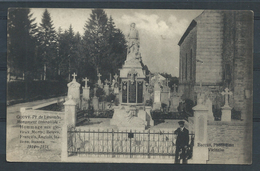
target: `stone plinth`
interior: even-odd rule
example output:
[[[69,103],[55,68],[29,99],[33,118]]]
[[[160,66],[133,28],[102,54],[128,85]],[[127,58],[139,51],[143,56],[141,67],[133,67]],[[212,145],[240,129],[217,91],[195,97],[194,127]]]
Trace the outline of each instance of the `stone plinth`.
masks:
[[[81,111],[82,110],[88,110],[89,108],[89,100],[86,100],[82,99]]]
[[[77,120],[76,115],[76,103],[72,98],[70,95],[69,98],[64,104],[65,108],[65,119],[67,123],[67,125],[70,125],[75,127],[76,125]]]
[[[223,106],[221,109],[222,112],[221,121],[231,121],[231,110],[232,108],[228,106]]]
[[[154,91],[154,103],[160,103],[161,101],[161,92],[159,91]]]
[[[170,99],[171,103],[170,108],[170,112],[177,112],[178,111],[177,107],[178,108],[180,100],[180,97],[179,96],[175,96],[175,95]]]
[[[83,90],[83,99],[88,100],[89,100],[90,96],[90,88],[88,87],[84,87],[82,88]]]
[[[208,159],[208,147],[202,146],[199,144],[207,144],[207,128],[208,112],[208,108],[202,104],[202,99],[199,99],[198,104],[197,106],[193,107],[194,113],[194,122],[193,129],[195,136],[194,142],[193,155],[192,160],[193,158],[193,163],[206,163]]]
[[[99,104],[98,97],[94,96],[92,100],[93,106],[94,111],[98,111],[99,107]]]
[[[161,92],[160,96],[160,100],[162,104],[163,103],[167,105],[168,107],[169,105],[169,92]]]
[[[108,96],[110,94],[109,89],[109,85],[105,85],[104,88],[105,94]]]

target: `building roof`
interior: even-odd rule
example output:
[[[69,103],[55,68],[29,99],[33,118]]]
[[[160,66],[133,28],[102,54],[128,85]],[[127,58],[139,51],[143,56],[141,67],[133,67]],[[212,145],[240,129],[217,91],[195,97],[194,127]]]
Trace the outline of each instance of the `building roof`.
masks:
[[[192,20],[192,22],[190,24],[181,38],[178,44],[180,46],[183,42],[192,29],[197,25],[197,22],[194,20]]]
[[[160,74],[158,74],[158,79],[159,81],[163,81],[167,79],[166,78]],[[154,76],[150,79],[153,80],[157,79],[156,78],[156,76]]]

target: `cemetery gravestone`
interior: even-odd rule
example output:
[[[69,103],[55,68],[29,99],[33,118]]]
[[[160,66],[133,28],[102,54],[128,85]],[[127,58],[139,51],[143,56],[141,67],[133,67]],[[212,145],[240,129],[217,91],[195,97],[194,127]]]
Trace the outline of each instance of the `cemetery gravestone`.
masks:
[[[67,84],[68,88],[68,97],[71,96],[72,96],[72,98],[79,106],[80,100],[80,85],[77,81],[76,83],[76,78],[74,77],[78,76],[74,73],[72,76],[73,76],[73,80],[69,83]]]
[[[85,87],[83,87],[83,99],[88,100],[89,100],[90,93],[90,89],[87,84],[89,80],[89,78],[88,80],[86,76],[83,80],[85,83]]]
[[[214,121],[214,118],[212,110],[212,102],[210,98],[207,99],[205,104],[208,109],[208,120]]]
[[[110,94],[108,82],[109,82],[106,78],[105,83],[104,90],[107,97],[109,94]]]
[[[99,107],[99,103],[98,98],[96,95],[97,88],[94,88],[94,96],[92,100],[93,106],[94,111],[98,111]]]
[[[83,91],[82,106],[82,110],[87,110],[89,107],[90,90],[90,86],[89,88],[87,84],[89,80],[89,78],[88,80],[86,76],[85,79],[82,80],[85,82],[85,87],[83,87]]]
[[[221,120],[224,121],[231,121],[231,109],[233,109],[229,106],[228,101],[229,94],[230,95],[232,95],[232,91],[231,93],[227,87],[221,94],[225,97],[225,105],[221,108],[222,112]]]
[[[103,88],[103,85],[100,78],[102,75],[100,73],[96,76],[98,76],[98,86],[102,88]]]
[[[154,97],[153,110],[160,109],[161,107],[161,89],[158,83],[159,82],[155,82],[154,89]]]

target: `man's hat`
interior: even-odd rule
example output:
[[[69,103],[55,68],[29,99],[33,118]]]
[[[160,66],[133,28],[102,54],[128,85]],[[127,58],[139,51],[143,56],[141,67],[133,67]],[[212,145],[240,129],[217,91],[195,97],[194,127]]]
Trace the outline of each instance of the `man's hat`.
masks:
[[[184,121],[179,121],[178,124],[180,124],[184,125]]]

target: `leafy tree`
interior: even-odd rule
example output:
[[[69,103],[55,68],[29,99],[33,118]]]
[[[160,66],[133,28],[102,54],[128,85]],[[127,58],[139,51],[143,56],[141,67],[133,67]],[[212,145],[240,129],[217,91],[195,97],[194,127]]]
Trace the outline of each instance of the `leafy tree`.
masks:
[[[27,80],[29,77],[29,73],[34,73],[37,67],[35,65],[36,60],[35,55],[36,45],[35,47],[36,40],[36,36],[37,26],[34,22],[36,18],[32,18],[33,13],[30,13],[30,9],[10,9],[8,16],[8,42],[7,51],[8,55],[7,62],[8,67],[16,76],[20,76],[24,75]],[[32,74],[30,78],[34,78]]]
[[[126,49],[127,49],[125,37],[123,33],[122,33],[120,29],[115,28],[115,24],[112,19],[111,15],[108,21],[108,32],[109,50],[107,56],[107,61],[103,61],[105,62],[102,64],[106,65],[102,67],[106,69],[106,73],[113,73],[113,74],[117,72],[118,68],[121,68],[126,58]],[[110,67],[105,67],[108,66]]]
[[[76,47],[77,47],[76,43],[75,34],[71,25],[70,25],[69,29],[64,31],[64,33],[60,33],[58,38],[59,40],[59,59],[57,60],[59,71],[62,71],[62,74],[68,76],[68,81],[70,81],[70,77],[71,73],[76,72],[76,66],[75,62],[77,59],[76,53],[77,49]]]
[[[87,56],[89,57],[88,63],[89,61],[95,68],[98,74],[99,70],[101,63],[102,58],[105,57],[106,49],[108,45],[108,43],[106,39],[107,25],[107,16],[104,11],[105,10],[99,9],[94,9],[91,14],[90,17],[89,21],[86,23],[84,37],[83,37],[87,52]]]
[[[122,65],[126,57],[126,43],[125,38],[121,31],[115,27],[115,23],[113,21],[112,17],[108,18],[106,13],[101,9],[93,9],[89,19],[86,23],[84,28],[85,32],[83,38],[83,45],[85,50],[85,54],[86,62],[91,65],[89,66],[97,72],[91,74],[95,76],[97,80],[97,73],[101,73],[102,77],[105,79],[109,79],[109,74],[115,74]]]
[[[58,69],[57,66],[57,59],[56,61],[57,53],[57,37],[50,14],[47,9],[46,9],[43,14],[39,29],[38,38],[39,54],[38,52],[39,61],[39,65],[44,65],[40,67],[43,68],[44,74],[44,78],[45,80],[48,74],[51,78],[56,74]]]

